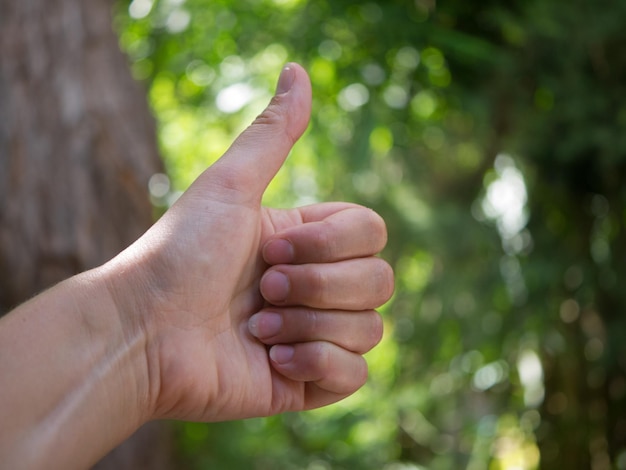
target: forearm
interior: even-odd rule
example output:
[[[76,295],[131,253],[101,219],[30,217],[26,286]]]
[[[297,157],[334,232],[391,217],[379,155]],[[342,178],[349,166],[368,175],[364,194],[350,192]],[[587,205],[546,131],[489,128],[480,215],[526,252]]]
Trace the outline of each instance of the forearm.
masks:
[[[141,330],[126,319],[120,317],[106,287],[103,270],[88,272],[65,281],[21,306],[0,320],[0,454],[7,468],[83,468],[88,466],[131,433],[147,419],[150,402],[145,354],[146,344]]]

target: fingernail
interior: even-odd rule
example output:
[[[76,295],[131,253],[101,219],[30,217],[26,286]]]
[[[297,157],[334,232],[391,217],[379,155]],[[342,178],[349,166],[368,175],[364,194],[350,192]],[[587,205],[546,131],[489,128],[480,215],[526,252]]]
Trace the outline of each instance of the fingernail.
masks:
[[[277,86],[276,93],[277,95],[282,94],[288,92],[291,88],[295,79],[295,71],[293,67],[287,64],[283,69],[280,75]]]
[[[282,315],[272,312],[263,312],[253,315],[248,322],[248,329],[252,335],[258,338],[269,338],[279,333],[282,326]]]
[[[288,296],[290,288],[289,281],[286,275],[278,271],[271,271],[263,276],[261,280],[261,292],[266,300],[273,303],[278,302],[282,302],[286,300]]]
[[[294,249],[292,244],[288,240],[282,239],[275,239],[266,244],[263,251],[264,258],[268,263],[273,264],[291,263],[294,258]]]
[[[274,345],[270,350],[269,355],[272,361],[276,362],[278,364],[283,365],[291,361],[294,355],[295,350],[293,346],[285,345]]]

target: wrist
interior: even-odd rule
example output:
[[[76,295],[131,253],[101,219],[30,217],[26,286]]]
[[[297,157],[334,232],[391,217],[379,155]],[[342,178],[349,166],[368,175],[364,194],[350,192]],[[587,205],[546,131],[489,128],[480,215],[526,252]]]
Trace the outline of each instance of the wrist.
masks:
[[[83,407],[90,407],[89,421],[101,421],[93,439],[102,439],[106,452],[127,438],[152,418],[150,375],[147,366],[147,335],[138,320],[139,316],[127,300],[111,289],[116,283],[124,281],[124,273],[113,274],[105,265],[74,277],[65,282],[74,284],[68,290],[73,297],[76,318],[82,330],[80,334],[90,343],[82,347],[92,356],[83,374],[80,394],[85,393]],[[90,430],[85,429],[87,436]]]
[[[137,265],[116,258],[108,263],[85,274],[89,282],[93,282],[95,291],[102,293],[103,314],[108,318],[109,333],[118,343],[116,354],[124,367],[128,390],[134,390],[133,394],[128,397],[133,399],[133,403],[135,420],[139,426],[155,418],[155,408],[158,395],[160,374],[155,367],[157,354],[152,352],[155,344],[149,323],[150,301],[149,290],[141,281],[141,277]]]
[[[99,268],[66,280],[19,307],[0,320],[0,375],[3,379],[0,390],[3,406],[0,410],[0,455],[4,455],[6,464],[29,467],[88,467],[131,434],[151,417],[148,372],[146,368],[146,341],[142,330],[134,325],[132,319],[120,312],[107,287],[110,272]]]

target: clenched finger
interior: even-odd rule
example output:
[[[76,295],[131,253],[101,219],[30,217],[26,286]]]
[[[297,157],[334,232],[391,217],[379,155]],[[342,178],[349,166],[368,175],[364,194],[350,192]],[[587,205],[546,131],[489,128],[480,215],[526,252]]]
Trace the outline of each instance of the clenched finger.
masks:
[[[363,354],[370,350],[380,341],[383,331],[382,319],[376,311],[372,310],[356,312],[352,311],[318,310],[301,307],[289,308],[273,308],[269,307],[249,318],[248,325],[250,333],[265,344],[270,345],[282,343],[295,343],[317,341],[326,341],[356,353]]]
[[[271,265],[289,263],[301,264],[306,263],[325,263],[360,257],[372,256],[383,249],[387,240],[387,233],[384,221],[377,213],[364,207],[353,205],[315,205],[300,209],[304,223],[277,233],[263,247],[263,255],[266,262]]]
[[[269,268],[261,279],[260,288],[263,297],[270,303],[277,306],[305,306],[320,309],[355,310],[366,310],[376,308],[388,301],[393,292],[393,272],[388,263],[378,257],[370,257],[342,261],[334,263],[293,265],[283,264]]]
[[[316,342],[300,343],[289,345],[282,344],[273,346],[269,353],[273,368],[284,376],[295,381],[312,382],[329,393],[346,395],[352,393],[362,386],[367,381],[367,363],[361,355],[348,351],[332,343],[318,341]]]

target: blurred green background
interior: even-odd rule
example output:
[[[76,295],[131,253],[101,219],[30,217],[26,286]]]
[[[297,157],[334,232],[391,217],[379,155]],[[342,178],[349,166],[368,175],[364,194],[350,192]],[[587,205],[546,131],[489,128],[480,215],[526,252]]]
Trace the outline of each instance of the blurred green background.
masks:
[[[599,0],[462,1],[402,0],[359,2],[340,0],[126,0],[119,3],[115,24],[136,78],[145,83],[159,127],[160,143],[170,178],[152,181],[154,205],[166,207],[199,173],[223,153],[235,136],[266,106],[284,62],[299,61],[311,74],[314,96],[312,124],[267,192],[266,204],[282,207],[336,199],[353,201],[373,208],[386,218],[390,236],[384,256],[394,267],[398,279],[395,297],[381,309],[387,327],[383,343],[367,356],[371,371],[368,385],[341,404],[311,412],[219,424],[175,423],[178,461],[184,468],[309,469],[441,469],[626,468],[626,218],[626,32],[626,2]]]

